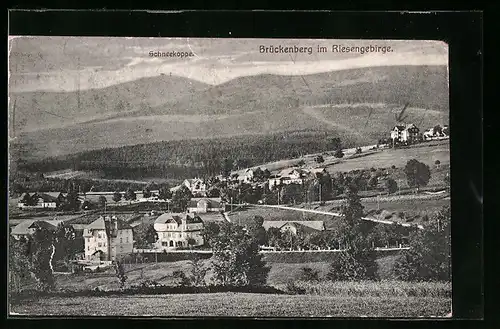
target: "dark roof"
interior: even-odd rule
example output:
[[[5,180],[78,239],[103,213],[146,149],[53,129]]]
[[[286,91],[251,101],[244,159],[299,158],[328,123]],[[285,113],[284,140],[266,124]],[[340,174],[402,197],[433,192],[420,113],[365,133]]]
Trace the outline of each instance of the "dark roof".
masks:
[[[106,217],[100,216],[100,217],[87,226],[86,229],[95,230],[108,230],[110,225],[111,221],[116,220],[118,230],[131,229],[133,228],[127,223],[121,219],[114,217]]]
[[[178,213],[165,213],[158,217],[155,221],[155,223],[163,224],[168,223],[177,223],[178,225],[182,224],[182,218],[186,217],[186,220],[187,224],[202,223],[204,223],[203,222],[200,217],[194,214]]]
[[[57,227],[45,221],[37,220],[24,220],[13,228],[11,232],[11,234],[18,235],[25,235],[29,234],[29,229],[38,227],[39,228],[43,228],[51,230],[55,230],[56,228]]]
[[[35,197],[42,198],[44,202],[57,202],[58,200],[58,198],[48,194],[44,193],[36,193],[31,197]]]
[[[291,225],[296,227],[303,226],[316,230],[321,231],[325,229],[324,222],[322,221],[264,221],[263,226],[267,231],[270,227],[281,228],[287,224],[291,224]]]

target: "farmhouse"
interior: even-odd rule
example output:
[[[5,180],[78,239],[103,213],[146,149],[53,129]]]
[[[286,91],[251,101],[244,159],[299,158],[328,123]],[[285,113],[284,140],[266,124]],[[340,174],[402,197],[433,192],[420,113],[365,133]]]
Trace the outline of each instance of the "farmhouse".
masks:
[[[83,234],[85,245],[85,258],[88,260],[113,261],[119,256],[132,253],[133,249],[133,234],[132,227],[128,224],[115,216],[101,216],[96,220],[94,221],[85,228]]]
[[[158,235],[158,239],[156,243],[158,249],[162,249],[165,250],[191,246],[200,246],[204,244],[202,233],[203,227],[203,222],[201,218],[195,214],[191,213],[165,213],[157,218],[154,224],[154,228]]]
[[[310,172],[301,168],[288,168],[283,170],[278,174],[274,176],[269,179],[269,186],[271,189],[276,186],[282,185],[295,184],[303,184],[307,177],[309,176]]]
[[[51,195],[46,193],[35,193],[30,196],[29,193],[25,193],[22,197],[18,204],[18,209],[56,209],[60,203],[64,201],[64,197],[61,192],[56,196]]]
[[[187,179],[181,184],[187,187],[195,197],[205,197],[206,195],[207,189],[207,185],[203,179],[197,178],[193,178],[195,179]]]
[[[323,221],[264,221],[263,226],[266,231],[271,227],[275,228],[279,228],[283,232],[291,232],[292,234],[296,234],[300,232],[305,233],[311,233],[319,231],[325,231],[325,226]]]
[[[39,220],[25,220],[18,224],[12,229],[11,234],[14,238],[19,239],[22,237],[27,237],[31,235],[38,229],[47,229],[53,231],[57,230],[55,226],[45,221]]]
[[[224,210],[224,207],[220,199],[212,198],[202,198],[200,199],[191,199],[188,204],[188,212],[193,213],[200,213],[219,212]]]
[[[399,125],[394,127],[391,132],[391,138],[393,142],[406,144],[410,144],[415,142],[418,141],[419,137],[419,129],[413,124],[408,124],[406,125]]]

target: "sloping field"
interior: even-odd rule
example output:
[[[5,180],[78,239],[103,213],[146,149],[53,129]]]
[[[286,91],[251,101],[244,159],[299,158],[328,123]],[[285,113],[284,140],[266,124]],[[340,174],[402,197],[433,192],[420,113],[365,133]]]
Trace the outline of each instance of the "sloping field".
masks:
[[[387,149],[368,155],[340,161],[332,166],[327,167],[328,173],[345,172],[355,170],[374,168],[389,168],[393,165],[397,167],[404,167],[408,160],[415,159],[434,168],[436,159],[440,161],[442,166],[450,164],[450,150],[448,141],[443,142],[436,142],[419,144],[409,148]]]

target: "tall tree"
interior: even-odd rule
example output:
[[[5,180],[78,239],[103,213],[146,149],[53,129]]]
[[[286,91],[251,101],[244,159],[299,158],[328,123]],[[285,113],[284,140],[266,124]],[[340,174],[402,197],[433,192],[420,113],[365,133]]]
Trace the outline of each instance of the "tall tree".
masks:
[[[100,208],[104,208],[106,205],[107,204],[107,200],[105,196],[101,195],[100,195],[98,199],[98,204]]]
[[[115,191],[113,195],[113,200],[114,202],[118,202],[122,199],[122,195],[119,191]]]
[[[339,222],[339,226],[337,230],[337,239],[345,250],[336,262],[331,264],[329,274],[330,279],[342,280],[351,277],[357,279],[363,278],[370,279],[377,279],[377,265],[375,261],[376,257],[373,247],[369,239],[369,235],[374,225],[366,221],[362,220],[363,212],[363,207],[354,184],[349,184],[346,191],[346,202],[342,207],[342,212],[343,216]]]
[[[408,184],[411,187],[415,187],[418,193],[419,188],[427,185],[430,179],[431,175],[429,166],[415,159],[410,159],[407,163],[404,170],[407,178]]]
[[[126,200],[130,201],[131,200],[136,200],[136,194],[132,188],[128,188],[126,191],[124,196]]]
[[[143,198],[150,198],[152,195],[151,190],[149,185],[146,185],[143,190],[142,193],[143,191]]]
[[[426,226],[425,230],[417,230],[410,234],[410,249],[403,252],[396,262],[394,268],[396,275],[399,279],[411,281],[422,280],[426,280],[447,281],[451,280],[451,207],[445,206],[437,215],[432,218]]]
[[[389,194],[395,193],[398,189],[398,186],[396,181],[392,178],[388,178],[385,182],[385,185],[387,190]]]
[[[266,245],[267,243],[267,237],[266,232],[263,226],[264,221],[263,217],[259,216],[254,216],[254,217],[247,225],[247,231],[250,236],[256,240],[259,245]]]
[[[221,223],[219,231],[217,235],[210,237],[210,242],[213,252],[212,261],[214,273],[214,279],[218,284],[226,286],[256,286],[265,285],[270,268],[266,266],[259,251],[259,245],[242,227],[231,223]]]
[[[31,247],[31,262],[30,270],[34,275],[37,282],[37,289],[44,291],[52,290],[55,286],[55,282],[52,270],[51,260],[55,251],[53,231],[43,228],[37,228],[32,236],[30,247]]]
[[[53,258],[56,262],[61,261],[67,266],[69,266],[69,261],[73,259],[79,253],[84,251],[84,243],[83,238],[78,238],[76,232],[72,226],[61,222],[57,227],[54,236],[55,254]]]
[[[171,199],[172,195],[172,193],[168,185],[164,184],[159,189],[159,198],[163,200],[166,200]]]
[[[9,280],[11,291],[20,291],[21,287],[29,280],[30,276],[30,246],[27,241],[23,236],[20,240],[16,240],[12,235],[9,235]]]
[[[184,212],[188,209],[187,208],[189,202],[193,196],[191,192],[186,186],[183,185],[173,193],[172,199],[172,203],[173,207],[179,211]]]
[[[158,239],[158,235],[152,223],[145,223],[137,225],[133,230],[134,234],[134,239],[136,244],[135,247],[139,249],[143,249],[150,248]]]
[[[335,151],[340,150],[342,149],[341,140],[340,138],[336,137],[329,139],[329,145],[330,149],[334,150]]]

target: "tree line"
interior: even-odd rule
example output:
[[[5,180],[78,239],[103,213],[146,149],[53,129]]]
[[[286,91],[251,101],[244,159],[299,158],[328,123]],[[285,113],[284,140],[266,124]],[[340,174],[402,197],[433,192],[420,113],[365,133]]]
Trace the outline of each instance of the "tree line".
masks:
[[[175,179],[182,179],[186,177],[205,177],[218,175],[225,172],[253,166],[263,163],[284,159],[297,158],[304,154],[325,152],[331,150],[337,150],[340,146],[340,137],[332,136],[330,132],[304,131],[291,132],[267,135],[256,135],[225,138],[183,140],[179,141],[168,141],[88,151],[70,155],[48,158],[40,160],[22,161],[18,164],[19,169],[31,172],[48,172],[68,169],[100,172],[107,178],[124,178],[159,177]],[[346,147],[352,144],[345,140]]]

